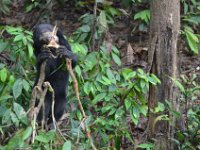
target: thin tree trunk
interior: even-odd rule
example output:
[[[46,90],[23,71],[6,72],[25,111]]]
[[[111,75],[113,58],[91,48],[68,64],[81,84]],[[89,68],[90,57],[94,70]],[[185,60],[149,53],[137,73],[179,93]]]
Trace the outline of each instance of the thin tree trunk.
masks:
[[[158,102],[164,103],[166,100],[170,101],[175,108],[178,109],[178,92],[173,82],[170,78],[176,79],[178,75],[177,60],[177,44],[180,27],[180,4],[179,0],[152,0],[150,8],[151,10],[150,36],[150,47],[148,57],[149,70],[153,73],[157,75],[157,77],[161,80],[161,84],[155,87],[151,86],[149,96],[149,109],[153,109],[157,106]],[[163,114],[154,114],[150,112],[149,115],[149,138],[156,138],[156,148],[164,150],[173,150],[174,148],[173,140],[174,136],[175,118],[168,113],[170,112],[165,112],[165,114],[168,114],[170,118],[170,124],[166,121],[156,121],[156,117]]]

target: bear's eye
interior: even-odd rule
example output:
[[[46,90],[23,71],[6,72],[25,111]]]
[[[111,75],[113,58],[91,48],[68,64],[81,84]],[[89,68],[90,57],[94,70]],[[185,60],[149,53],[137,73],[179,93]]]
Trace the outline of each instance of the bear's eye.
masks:
[[[50,42],[51,41],[53,37],[50,35],[47,36],[47,41]]]

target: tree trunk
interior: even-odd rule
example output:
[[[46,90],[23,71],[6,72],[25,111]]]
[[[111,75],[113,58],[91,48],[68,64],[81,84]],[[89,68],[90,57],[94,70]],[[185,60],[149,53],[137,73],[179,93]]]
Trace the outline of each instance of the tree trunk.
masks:
[[[177,60],[177,44],[180,26],[180,4],[179,0],[152,0],[150,7],[151,12],[150,33],[150,47],[148,57],[148,62],[150,65],[149,70],[157,76],[161,80],[161,84],[155,87],[151,86],[149,94],[149,110],[155,108],[159,102],[163,103],[167,100],[170,101],[176,110],[178,109],[178,91],[173,82],[170,78],[176,79],[178,75]],[[152,138],[156,139],[156,148],[163,150],[171,150],[175,149],[173,143],[175,123],[175,118],[167,112],[164,114],[168,114],[170,119],[170,124],[166,121],[156,121],[156,117],[163,114],[154,114],[149,111],[149,138]]]

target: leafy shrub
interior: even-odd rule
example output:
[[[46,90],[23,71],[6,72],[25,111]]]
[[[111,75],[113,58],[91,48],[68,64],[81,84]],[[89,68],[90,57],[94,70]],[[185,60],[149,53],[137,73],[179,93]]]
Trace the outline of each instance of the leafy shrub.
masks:
[[[33,84],[33,80],[30,74],[32,65],[33,61],[32,54],[33,54],[32,41],[32,33],[19,27],[14,28],[14,27],[7,26],[5,27],[0,27],[1,33],[3,33],[0,42],[0,51],[3,56],[5,56],[6,60],[2,59],[1,58],[0,69],[0,126],[0,130],[3,135],[4,133],[4,129],[13,125],[13,124],[18,128],[20,124],[25,125],[27,124],[27,120],[26,113],[23,107],[27,105],[29,102],[28,100],[30,96],[30,90]]]
[[[182,75],[180,81],[177,81],[175,82],[176,84],[179,88],[182,94],[181,98],[180,98],[182,106],[182,107],[186,108],[185,113],[186,115],[184,121],[185,119],[185,124],[183,125],[185,128],[185,129],[177,132],[178,138],[179,149],[200,149],[200,116],[199,101],[200,89],[200,85],[195,81],[198,81],[197,77],[195,74],[190,78]]]
[[[128,68],[121,68],[121,62],[119,56],[119,52],[114,45],[111,53],[108,53],[104,44],[101,46],[101,50],[97,52],[88,53],[86,46],[83,46],[77,43],[73,43],[72,47],[80,56],[79,61],[79,65],[75,69],[79,83],[80,89],[80,95],[85,109],[88,115],[88,119],[87,122],[91,130],[91,133],[102,142],[98,144],[98,147],[102,147],[106,145],[110,141],[114,140],[116,145],[120,145],[120,138],[125,137],[132,141],[133,140],[128,127],[130,122],[126,122],[127,118],[130,118],[135,125],[137,124],[139,119],[141,115],[146,116],[147,114],[147,102],[145,99],[145,95],[147,94],[149,83],[155,85],[161,81],[152,74],[150,75],[145,74],[143,70],[139,69],[134,71]],[[76,118],[80,121],[82,118],[80,111],[77,109],[71,113],[72,121]],[[77,132],[81,133],[81,131],[77,131],[78,125],[79,127],[79,122],[73,121],[74,128],[70,134],[78,136]],[[75,108],[78,107],[75,96],[72,96],[68,99],[76,104]],[[86,138],[82,136],[78,138]]]
[[[4,13],[4,14],[8,14],[10,12],[9,5],[11,4],[11,0],[1,0],[0,3],[0,7],[1,5],[0,11]]]

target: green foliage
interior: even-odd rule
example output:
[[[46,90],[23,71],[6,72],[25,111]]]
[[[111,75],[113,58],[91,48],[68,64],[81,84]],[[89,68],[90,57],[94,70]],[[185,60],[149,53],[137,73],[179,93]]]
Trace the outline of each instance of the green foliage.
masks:
[[[104,9],[100,11],[100,12],[97,16],[96,20],[97,20],[95,31],[95,39],[98,40],[99,40],[101,36],[105,34],[108,30],[108,26],[114,24],[114,17],[118,16],[120,15],[120,11],[117,9],[112,7],[112,6],[102,3]],[[86,43],[90,44],[92,39],[91,40],[92,36],[93,32],[94,32],[92,27],[93,27],[94,14],[87,13],[82,16],[81,16],[79,20],[80,20],[82,25],[73,33],[73,36],[74,40],[80,43]]]
[[[62,150],[71,150],[71,146],[72,148],[71,144],[72,146],[71,141],[67,140],[69,141],[66,141],[63,145]]]
[[[12,1],[10,0],[1,0],[0,3],[0,7],[1,5],[0,10],[0,11],[4,13],[4,14],[8,14],[10,12],[9,5],[10,5]]]
[[[137,20],[138,19],[145,22],[147,24],[149,24],[150,18],[150,10],[143,10],[139,12],[134,15],[134,20]]]
[[[87,53],[87,49],[83,46],[76,43],[72,43],[72,47],[77,54],[80,54],[79,62],[79,66],[75,68],[77,75],[80,88],[80,93],[81,99],[84,104],[84,107],[88,114],[90,114],[89,126],[90,126],[93,134],[99,136],[103,142],[99,143],[100,147],[105,145],[107,143],[112,139],[116,140],[118,137],[125,136],[131,141],[133,140],[129,132],[128,126],[128,122],[126,122],[127,117],[131,119],[134,124],[137,124],[139,119],[141,115],[146,116],[147,114],[147,103],[145,99],[145,95],[148,90],[149,83],[156,85],[161,81],[153,75],[149,75],[145,74],[143,70],[139,69],[134,71],[128,68],[121,68],[121,62],[119,56],[119,52],[117,48],[113,46],[111,53],[108,53],[104,44],[101,46],[101,50],[98,52]],[[75,110],[72,114],[74,114],[80,120],[81,118],[79,110]],[[69,98],[76,103],[77,103],[75,98]],[[115,64],[114,66],[109,62],[113,62]],[[93,114],[99,114],[97,116]]]
[[[148,150],[152,150],[154,148],[154,144],[150,143],[146,143],[142,144],[140,144],[139,143],[138,148],[140,148]]]
[[[0,120],[0,130],[2,131],[2,135],[5,129],[13,124],[17,127],[21,125],[27,125],[27,120],[26,113],[23,107],[28,104],[28,95],[30,95],[30,90],[33,84],[33,80],[29,73],[31,71],[30,67],[32,66],[33,61],[32,54],[33,56],[32,39],[32,33],[20,27],[14,27],[6,26],[4,27],[0,27],[2,35],[1,34],[0,42],[1,46],[0,47],[1,54],[8,56],[8,61],[4,63],[0,62]],[[4,38],[4,34],[6,35],[6,39]]]
[[[27,50],[28,54],[29,54],[29,58],[31,58],[33,54],[33,49],[32,44],[33,42],[32,37],[32,33],[23,29],[20,27],[14,27],[8,26],[4,29],[11,35],[15,37],[11,40],[14,42],[15,42],[18,47],[19,48],[15,50],[19,51],[19,49],[22,50]]]
[[[186,126],[186,130],[180,131],[177,132],[178,138],[179,141],[177,142],[179,145],[180,149],[195,149],[195,148],[199,149],[200,143],[200,135],[199,131],[200,127],[200,113],[199,101],[200,89],[200,85],[196,83],[196,79],[198,81],[197,77],[195,74],[190,78],[182,75],[180,80],[179,81],[177,80],[175,84],[179,87],[179,88],[183,95],[182,95],[181,99],[180,99],[184,106],[187,110],[186,119],[187,121]]]
[[[182,15],[183,26],[182,24],[183,29],[182,33],[186,39],[187,45],[188,43],[189,48],[194,54],[198,54],[200,43],[200,34],[196,34],[195,32],[199,33],[197,32],[199,31],[195,31],[195,28],[200,25],[200,2],[198,2],[195,0],[191,0],[191,2],[189,2],[185,0],[181,0],[181,1],[183,5],[183,17]]]
[[[147,75],[143,70],[139,69],[134,71],[128,68],[122,68],[119,50],[114,46],[112,47],[112,51],[108,53],[105,43],[100,47],[100,52],[95,51],[89,54],[86,45],[71,41],[72,49],[79,55],[79,64],[75,69],[80,89],[80,95],[86,112],[88,116],[86,122],[95,138],[100,138],[103,142],[99,143],[94,143],[99,147],[104,147],[110,140],[114,140],[117,148],[120,143],[120,138],[123,136],[133,142],[132,136],[130,135],[129,128],[129,123],[126,121],[129,117],[132,123],[137,124],[141,115],[146,116],[147,114],[147,104],[145,97],[147,91],[150,83],[155,85],[161,82],[154,74]],[[55,148],[66,149],[66,147],[73,149],[74,143],[78,137],[80,141],[78,147],[84,149],[89,149],[90,144],[82,130],[80,123],[82,116],[79,109],[76,109],[70,113],[70,118],[71,122],[70,126],[65,126],[70,128],[69,134],[71,138],[65,141],[60,144],[58,138],[53,130],[48,132],[38,131],[38,134],[35,138],[35,143],[27,146],[26,141],[30,136],[33,129],[27,123],[26,112],[30,97],[30,90],[33,84],[33,68],[30,67],[34,64],[32,42],[32,33],[20,27],[13,27],[7,26],[1,28],[1,33],[7,34],[7,38],[1,37],[0,42],[2,43],[1,52],[5,54],[9,53],[10,64],[4,63],[0,63],[0,86],[1,90],[0,97],[0,130],[2,134],[6,134],[6,129],[9,129],[10,126],[14,124],[17,128],[22,127],[22,129],[18,129],[14,136],[12,137],[2,149],[26,148],[31,147],[34,149],[49,149],[53,142]],[[69,103],[73,103],[78,108],[77,101],[72,86],[69,87]],[[78,29],[85,32],[89,30],[86,26]]]
[[[188,44],[190,49],[194,54],[198,54],[200,43],[200,36],[199,34],[195,34],[193,29],[192,28],[188,26],[184,26],[184,28],[183,35],[186,36],[186,40]]]
[[[138,20],[139,21],[139,25],[138,26],[139,31],[146,31],[147,32],[148,27],[150,20],[150,10],[146,9],[148,10],[142,10],[138,12],[134,15],[134,20]]]
[[[124,5],[122,6],[129,7],[133,4],[138,4],[144,2],[146,0],[123,0],[120,2]]]
[[[37,0],[34,0],[26,2],[25,7],[25,12],[29,12],[33,10],[35,8],[39,7],[41,2]]]

